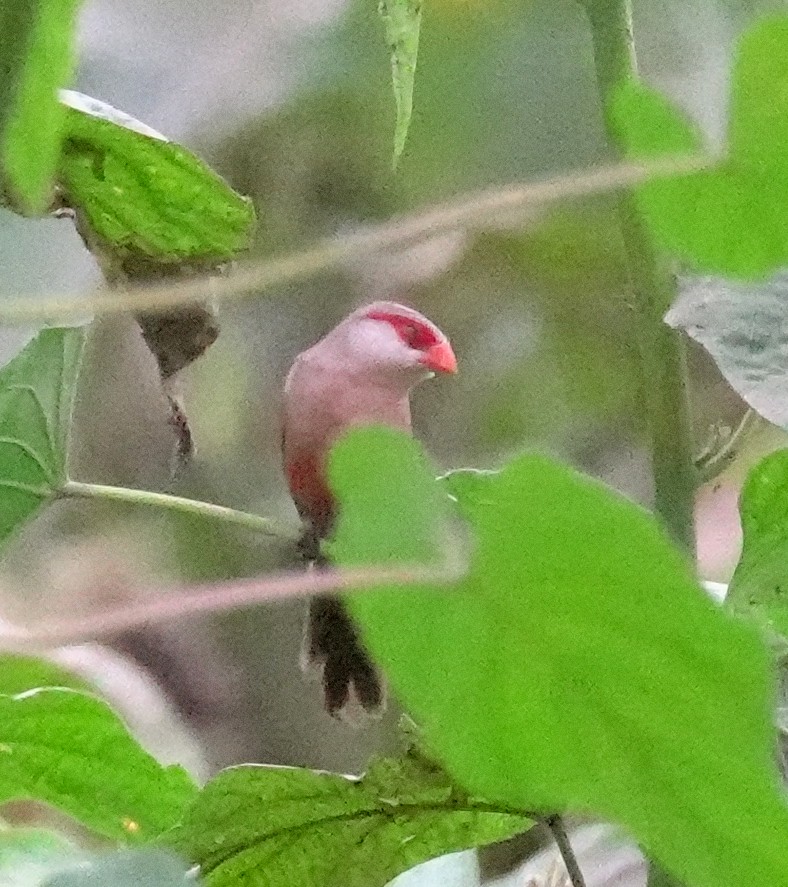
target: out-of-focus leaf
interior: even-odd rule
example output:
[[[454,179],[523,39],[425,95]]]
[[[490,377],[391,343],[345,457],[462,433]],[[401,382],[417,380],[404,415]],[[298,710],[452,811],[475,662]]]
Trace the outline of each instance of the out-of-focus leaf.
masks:
[[[52,500],[66,478],[66,453],[76,384],[85,337],[84,327],[45,329],[0,371],[0,545],[46,502]]]
[[[518,285],[527,293],[525,300],[532,328],[516,333],[504,320],[496,321],[507,337],[503,342],[519,343],[520,355],[489,387],[476,433],[482,433],[500,450],[502,446],[517,449],[527,439],[542,435],[569,422],[590,432],[598,419],[613,420],[620,429],[638,418],[637,350],[631,347],[635,332],[627,302],[629,284],[622,249],[618,219],[607,207],[592,205],[572,212],[562,211],[551,214],[543,222],[517,235],[486,235],[476,249],[476,256],[497,260],[497,266],[511,265],[518,273]],[[496,360],[503,360],[503,348],[496,349]]]
[[[361,779],[302,769],[244,765],[224,771],[205,787],[177,829],[165,839],[199,865],[209,887],[233,887],[240,883],[284,887],[296,883],[303,887],[382,887],[396,875],[433,857],[506,839],[527,829],[531,823],[522,815],[468,796],[451,783],[445,772],[413,750],[403,758],[378,760]]]
[[[680,297],[664,318],[669,325],[682,329],[706,348],[731,386],[752,408],[769,421],[788,430],[788,335],[784,324],[788,307],[788,275],[778,274],[767,282],[743,284],[716,278],[689,279],[682,284]]]
[[[683,887],[678,880],[677,880],[659,866],[653,863],[649,865],[647,887]]]
[[[468,577],[450,587],[384,588],[346,598],[400,698],[425,727],[429,744],[466,789],[523,809],[584,809],[622,824],[660,861],[693,887],[740,883],[788,884],[784,840],[788,838],[788,816],[773,759],[772,688],[769,657],[756,631],[720,610],[700,589],[688,566],[650,516],[631,503],[569,469],[541,457],[520,457],[499,473],[456,472],[437,490],[412,440],[366,430],[342,442],[332,456],[332,482],[343,503],[333,556],[348,564],[415,557],[423,545],[420,522],[410,517],[435,510],[448,490],[477,535]],[[364,535],[353,530],[365,522],[371,527]],[[415,538],[407,531],[413,522],[419,528]]]
[[[80,690],[89,689],[87,683],[81,678],[58,665],[42,659],[12,654],[0,654],[0,695],[14,695],[42,687],[63,687]]]
[[[166,852],[157,850],[125,851],[78,863],[44,880],[41,887],[185,887],[199,884],[198,879],[188,874],[187,866],[179,859]]]
[[[604,293],[628,291],[629,281],[618,216],[608,207],[592,204],[586,207],[573,207],[572,211],[561,209],[546,215],[544,220],[529,227],[517,235],[487,234],[485,240],[500,243],[508,257],[537,285],[558,293],[595,292]]]
[[[5,887],[39,887],[45,877],[63,866],[81,858],[81,853],[59,834],[42,829],[15,829],[0,830],[0,883]]]
[[[51,184],[57,165],[61,144],[64,110],[59,103],[57,92],[70,78],[74,63],[74,33],[80,0],[11,0],[0,4],[0,163],[2,175],[13,204],[25,212],[39,213],[45,210],[49,201]]]
[[[364,492],[364,507],[351,508],[343,516],[340,533],[328,547],[332,556],[346,557],[345,547],[356,548],[365,553],[367,561],[373,563],[398,561],[408,564],[426,563],[440,558],[441,527],[448,514],[449,498],[436,488],[427,462],[417,444],[404,445],[401,433],[382,427],[354,432],[352,450],[357,461],[358,477],[375,478]],[[386,512],[386,533],[375,521],[369,522],[369,515],[386,494],[386,490],[397,490],[397,509]],[[342,473],[346,460],[344,447],[331,456],[332,462],[340,462],[336,472]],[[405,486],[401,479],[414,476],[428,478],[426,485]]]
[[[422,0],[379,0],[379,12],[384,24],[386,41],[391,53],[392,80],[396,106],[396,120],[394,142],[394,162],[395,166],[404,149],[412,113],[414,86],[422,11]]]
[[[788,219],[784,211],[788,195],[788,144],[785,139],[788,116],[788,67],[783,63],[788,54],[788,16],[780,15],[759,22],[746,33],[739,44],[732,80],[728,154],[716,169],[695,174],[656,180],[638,188],[640,207],[658,239],[665,247],[690,261],[699,271],[739,277],[758,277],[788,263]],[[633,80],[621,86],[611,106],[611,116],[630,156],[637,159],[699,150],[699,140],[692,126],[661,96]]]
[[[129,843],[149,840],[176,824],[185,806],[196,795],[196,787],[182,767],[162,767],[137,744],[117,715],[102,701],[89,695],[65,689],[41,689],[15,696],[0,696],[0,802],[15,799],[34,799],[48,803],[68,814],[99,834]]]
[[[255,220],[252,203],[234,192],[226,182],[193,154],[112,107],[74,92],[63,96],[67,102],[64,146],[58,175],[65,192],[65,200],[78,214],[96,245],[106,250],[129,271],[187,262],[203,266],[224,262],[248,247]]]
[[[740,511],[743,534],[743,549],[726,597],[726,604],[736,612],[752,614],[784,637],[788,639],[788,448],[771,454],[761,461],[750,471],[740,496]]]

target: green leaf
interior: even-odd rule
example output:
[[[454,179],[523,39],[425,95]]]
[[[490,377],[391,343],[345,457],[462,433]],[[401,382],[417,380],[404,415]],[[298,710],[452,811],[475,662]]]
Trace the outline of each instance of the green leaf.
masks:
[[[386,41],[391,53],[392,81],[396,107],[396,118],[393,159],[395,168],[404,149],[412,113],[413,96],[422,12],[422,0],[379,0],[379,12],[384,24]]]
[[[361,779],[310,770],[247,765],[225,770],[204,788],[178,828],[164,839],[199,865],[209,887],[234,887],[240,883],[308,887],[382,887],[396,875],[428,859],[454,851],[500,841],[526,830],[532,824],[523,816],[469,797],[452,784],[444,772],[413,750],[403,758],[378,760]]]
[[[679,298],[664,319],[670,326],[682,328],[708,351],[731,386],[752,408],[769,421],[788,431],[788,367],[784,358],[788,342],[784,322],[788,297],[788,276],[782,272],[762,283],[743,283],[716,278],[699,278],[682,282]]]
[[[42,213],[49,203],[51,184],[59,156],[64,115],[56,91],[70,80],[74,65],[73,41],[80,0],[13,0],[0,5],[0,160],[3,176],[13,202],[28,213]]]
[[[788,218],[784,211],[788,195],[788,66],[783,62],[788,55],[788,15],[767,18],[750,29],[741,40],[733,73],[727,158],[713,170],[649,182],[638,189],[639,204],[659,243],[692,263],[699,271],[739,277],[759,277],[788,262]],[[610,107],[611,119],[630,157],[638,159],[699,150],[700,142],[693,126],[662,97],[634,80],[621,85]]]
[[[386,427],[376,427],[359,434],[362,441],[368,434],[371,444],[368,449],[360,444],[354,450],[359,475],[375,479],[364,491],[364,507],[347,511],[343,516],[342,531],[327,548],[332,557],[346,558],[346,538],[366,552],[370,561],[380,563],[425,563],[438,560],[441,554],[441,525],[448,516],[448,498],[435,491],[433,496],[425,495],[425,490],[418,486],[403,488],[401,477],[412,475],[430,475],[430,469],[421,449],[415,442],[403,446],[401,433]],[[398,489],[397,510],[389,514],[388,532],[382,533],[378,523],[367,518],[382,503],[387,511],[391,503],[385,498],[388,489]],[[331,453],[329,471],[344,471],[342,450]],[[339,459],[339,468],[334,468],[334,461]]]
[[[116,840],[134,842],[150,840],[176,824],[185,806],[195,795],[197,789],[182,767],[162,767],[137,744],[117,715],[102,701],[89,695],[65,689],[40,689],[12,697],[0,696],[0,801],[25,798],[46,802],[72,816],[97,833]]]
[[[43,659],[13,654],[0,654],[0,694],[13,695],[41,687],[63,687],[80,690],[89,690],[87,682],[58,665]]]
[[[210,265],[229,260],[249,245],[256,217],[251,202],[234,192],[221,177],[190,152],[107,105],[76,93],[69,93],[64,97],[73,106],[66,109],[65,141],[58,175],[68,204],[75,208],[97,245],[107,250],[128,269],[140,270],[186,262]]]
[[[66,479],[66,453],[76,384],[85,337],[84,327],[44,329],[8,364],[0,370],[0,545],[22,524],[30,519],[42,505],[52,500]]]
[[[49,877],[42,883],[41,887],[185,887],[199,884],[197,880],[188,874],[186,865],[178,858],[159,850],[137,850],[119,852],[75,865]]]
[[[678,881],[656,864],[651,863],[649,866],[647,887],[684,887]]]
[[[742,554],[729,587],[725,603],[736,612],[752,615],[782,636],[788,639],[788,448],[771,454],[757,464],[749,473],[741,494],[739,503],[743,535]]]
[[[466,789],[521,809],[586,810],[624,825],[651,854],[693,887],[717,887],[721,884],[788,885],[788,818],[773,759],[775,739],[770,717],[774,692],[767,653],[756,631],[718,608],[703,594],[686,563],[647,513],[599,484],[545,458],[521,456],[499,473],[456,472],[437,491],[428,470],[416,463],[395,477],[386,467],[396,450],[412,454],[415,443],[364,430],[341,443],[333,455],[332,482],[343,503],[334,554],[347,564],[378,558],[380,547],[347,531],[365,520],[406,558],[423,543],[407,535],[413,490],[428,501],[421,509],[439,508],[445,489],[454,497],[477,536],[468,577],[451,587],[384,588],[346,598],[399,697],[425,728],[430,746]]]

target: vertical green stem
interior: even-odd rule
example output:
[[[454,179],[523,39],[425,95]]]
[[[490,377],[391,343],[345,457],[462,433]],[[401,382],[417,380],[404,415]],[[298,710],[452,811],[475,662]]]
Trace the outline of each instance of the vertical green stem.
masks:
[[[660,263],[631,193],[625,191],[616,201],[633,294],[637,323],[642,372],[642,395],[650,433],[656,510],[675,539],[684,549],[693,554],[695,549],[693,506],[695,480],[683,334],[668,327],[661,318],[677,294],[676,280]],[[590,23],[600,100],[604,109],[617,86],[637,74],[630,0],[582,0]],[[608,122],[607,129],[611,147],[617,154],[621,153],[615,132]]]

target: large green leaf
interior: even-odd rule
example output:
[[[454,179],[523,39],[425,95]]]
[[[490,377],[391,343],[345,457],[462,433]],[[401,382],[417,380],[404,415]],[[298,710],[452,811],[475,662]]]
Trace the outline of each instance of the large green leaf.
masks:
[[[413,750],[405,758],[378,760],[361,779],[302,769],[244,765],[224,771],[205,787],[176,831],[165,839],[199,865],[209,887],[234,887],[239,884],[291,887],[382,887],[397,874],[431,858],[454,851],[502,840],[527,829],[531,823],[523,816],[470,797],[453,785],[444,772]]]
[[[136,842],[149,840],[176,824],[185,806],[196,795],[196,787],[182,767],[162,767],[137,744],[116,714],[103,702],[93,696],[66,689],[41,689],[15,696],[0,696],[0,801],[27,798],[46,802],[69,814],[99,834],[121,841]]]
[[[422,12],[422,0],[379,0],[379,12],[384,24],[386,41],[391,53],[392,79],[396,108],[396,120],[394,142],[394,163],[396,164],[404,149],[412,113],[413,96]]]
[[[64,111],[58,100],[57,90],[68,83],[74,64],[73,39],[80,0],[10,0],[0,4],[0,166],[5,184],[14,205],[27,212],[39,213],[46,209],[60,150]]]
[[[734,611],[751,614],[784,637],[788,639],[788,448],[771,454],[761,461],[750,471],[740,496],[740,510],[743,533],[743,545],[742,554],[727,594],[726,602]]]
[[[674,877],[655,864],[649,864],[647,887],[684,887]]]
[[[0,544],[45,503],[52,500],[66,479],[66,453],[76,384],[85,337],[84,328],[46,328],[8,364],[0,370]]]
[[[209,265],[226,261],[248,247],[256,218],[251,202],[234,192],[225,181],[196,156],[112,107],[77,93],[66,93],[63,98],[70,104],[66,111],[65,138],[58,176],[65,191],[65,201],[78,211],[81,222],[97,245],[104,248],[128,270],[186,262]]]
[[[778,15],[756,24],[741,39],[732,78],[728,153],[725,160],[714,170],[668,179],[655,180],[637,189],[641,209],[659,241],[668,249],[685,258],[701,271],[741,277],[757,277],[788,263],[788,143],[786,137],[788,105],[788,16]],[[693,127],[664,98],[633,80],[621,86],[610,107],[611,117],[630,156],[638,159],[699,150],[700,141]]]
[[[773,760],[775,738],[771,723],[772,686],[768,654],[755,630],[718,609],[700,589],[687,565],[649,515],[604,487],[546,458],[519,457],[500,473],[458,472],[436,489],[411,440],[368,429],[343,442],[332,457],[332,478],[343,504],[333,555],[348,564],[380,559],[390,550],[400,559],[416,559],[424,549],[422,513],[438,510],[448,490],[477,534],[469,575],[451,587],[386,588],[347,598],[403,703],[425,724],[428,740],[452,773],[469,790],[523,809],[585,809],[625,825],[653,856],[692,887],[717,887],[721,884],[788,885],[788,817]],[[365,536],[351,531],[364,521],[375,528]],[[386,467],[393,462],[411,467],[395,472]]]

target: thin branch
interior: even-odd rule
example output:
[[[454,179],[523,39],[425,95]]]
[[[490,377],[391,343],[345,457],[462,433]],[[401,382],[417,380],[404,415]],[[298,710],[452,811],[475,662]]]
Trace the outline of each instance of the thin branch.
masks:
[[[267,289],[313,276],[375,252],[407,247],[434,235],[459,230],[482,229],[493,224],[511,224],[513,213],[520,225],[539,216],[546,207],[557,202],[628,188],[653,179],[692,174],[713,167],[719,159],[701,155],[683,155],[640,163],[620,163],[524,184],[516,184],[463,197],[349,236],[329,239],[310,249],[271,259],[242,263],[227,277],[197,277],[175,283],[83,294],[67,295],[45,300],[31,297],[6,298],[0,306],[0,323],[11,324],[70,321],[90,314],[153,311],[205,299],[229,301],[256,295]]]
[[[59,498],[84,498],[118,502],[139,506],[144,506],[173,511],[188,515],[201,517],[246,528],[254,532],[283,539],[296,541],[298,537],[297,530],[287,530],[268,518],[207,502],[166,494],[128,488],[81,482],[68,480],[59,491]]]
[[[570,842],[563,819],[559,814],[554,814],[543,820],[551,832],[562,858],[573,887],[586,887],[585,880]]]
[[[157,590],[156,595],[142,600],[120,602],[99,612],[42,623],[29,629],[13,626],[0,628],[0,650],[7,652],[31,652],[94,641],[126,631],[155,623],[169,622],[199,615],[220,613],[249,607],[259,604],[332,592],[349,592],[379,585],[402,584],[449,584],[461,578],[468,566],[450,557],[446,563],[432,567],[418,565],[387,568],[379,566],[339,569],[288,572],[226,582]]]

